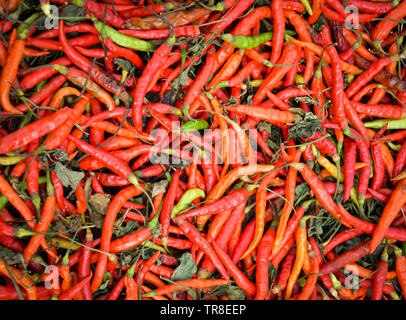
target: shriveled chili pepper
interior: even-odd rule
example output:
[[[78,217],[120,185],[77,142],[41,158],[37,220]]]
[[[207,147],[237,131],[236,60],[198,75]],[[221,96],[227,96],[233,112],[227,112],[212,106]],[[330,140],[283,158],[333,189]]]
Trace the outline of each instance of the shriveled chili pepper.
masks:
[[[170,36],[171,31],[168,27],[168,29],[157,29],[141,30],[127,29],[119,30],[119,32],[136,38],[145,39],[161,39],[166,38]],[[200,30],[199,26],[195,25],[186,25],[182,26],[174,27],[175,35],[177,37],[188,36],[192,37],[196,37],[200,35]]]
[[[127,104],[129,103],[130,96],[121,84],[116,81],[114,77],[108,74],[100,67],[96,64],[93,64],[75,50],[72,45],[68,43],[66,36],[64,32],[64,25],[63,21],[60,21],[59,26],[59,31],[58,35],[61,43],[65,52],[71,60],[73,64],[77,65],[81,69],[86,72],[90,74],[92,79],[97,83],[108,91],[115,94],[123,101]]]

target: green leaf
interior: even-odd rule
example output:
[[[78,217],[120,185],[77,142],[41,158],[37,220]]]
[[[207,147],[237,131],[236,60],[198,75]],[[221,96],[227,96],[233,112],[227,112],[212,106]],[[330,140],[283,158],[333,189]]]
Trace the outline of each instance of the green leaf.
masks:
[[[129,234],[136,231],[139,227],[139,223],[136,221],[129,220],[124,227],[122,226],[117,227],[119,228],[114,228],[114,235],[118,236],[116,237],[121,237],[125,235]]]
[[[295,189],[295,207],[304,199],[305,199],[308,194],[309,196],[309,194],[311,190],[308,184],[307,183],[303,183],[298,185],[297,186]]]
[[[194,262],[192,254],[188,252],[185,252],[179,259],[180,264],[175,269],[170,279],[173,281],[190,280],[193,276],[197,271],[197,267]]]
[[[76,190],[77,186],[82,179],[84,178],[85,174],[82,172],[74,171],[69,169],[63,165],[59,162],[55,162],[55,171],[59,179],[60,180],[64,187],[70,187],[73,189],[71,190]]]
[[[106,271],[103,278],[103,282],[98,289],[99,290],[103,290],[108,287],[107,286],[112,275],[107,271]]]

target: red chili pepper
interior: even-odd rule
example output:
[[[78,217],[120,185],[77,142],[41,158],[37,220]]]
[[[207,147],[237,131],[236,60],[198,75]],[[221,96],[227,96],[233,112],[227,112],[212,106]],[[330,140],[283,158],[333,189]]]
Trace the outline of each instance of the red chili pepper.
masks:
[[[272,40],[271,62],[276,63],[279,59],[281,55],[284,36],[285,30],[285,24],[283,6],[283,1],[279,0],[275,1],[272,1],[271,5],[273,21],[274,25],[274,32]]]
[[[171,37],[162,44],[155,50],[153,55],[144,69],[142,74],[138,81],[138,82],[133,94],[133,101],[132,108],[134,113],[133,116],[134,124],[138,132],[142,132],[142,108],[144,101],[145,96],[153,78],[158,71],[165,62],[171,51],[175,40]]]
[[[372,223],[364,221],[353,216],[348,213],[341,204],[338,204],[342,217],[352,225],[352,227],[359,229],[366,233],[372,234],[376,228],[376,225]],[[405,241],[402,239],[406,239],[406,233],[404,229],[400,228],[395,228],[390,227],[386,231],[384,235],[388,238],[395,239],[401,241]]]
[[[348,240],[360,235],[364,233],[362,230],[354,229],[350,229],[352,230],[345,230],[337,235],[332,239],[323,247],[323,252],[325,255],[329,253],[331,251],[338,245]]]
[[[400,4],[395,7],[385,15],[384,19],[377,24],[373,30],[371,37],[374,41],[381,41],[385,39],[389,34],[394,27],[400,22],[397,21],[403,19],[406,14],[406,4],[403,0]]]
[[[300,51],[300,47],[293,45],[287,44],[284,48],[282,52],[281,56],[276,63],[285,65],[287,66],[276,66],[272,68],[270,73],[266,77],[262,83],[258,90],[254,96],[252,101],[253,105],[258,105],[262,102],[266,95],[265,87],[269,91],[273,89],[276,85],[286,74],[290,69],[295,62]]]
[[[22,112],[15,108],[11,103],[9,99],[10,90],[12,84],[16,78],[19,65],[24,55],[25,44],[25,40],[26,34],[20,32],[17,37],[13,45],[9,49],[6,61],[2,69],[0,76],[0,104],[5,111],[15,114],[22,114]]]
[[[193,217],[198,216],[212,215],[213,214],[219,213],[219,210],[227,210],[235,208],[246,200],[248,192],[244,189],[240,189],[242,190],[237,190],[216,201],[213,201],[199,208],[189,210],[173,218],[175,221],[179,221]]]
[[[341,222],[340,211],[337,205],[332,198],[328,193],[326,189],[317,176],[307,165],[303,164],[293,164],[301,174],[303,178],[309,185],[322,206],[328,211],[339,221]],[[349,223],[343,219],[342,223],[348,227],[350,227]]]
[[[309,257],[311,265],[310,276],[306,279],[306,283],[299,294],[295,296],[296,300],[309,300],[315,290],[316,284],[318,279],[319,265],[317,257],[313,250],[309,250]]]
[[[357,77],[355,81],[350,84],[345,91],[345,94],[350,98],[367,83],[373,79],[375,75],[379,73],[381,71],[388,65],[392,62],[393,62],[393,58],[387,57],[378,60],[372,63],[368,69],[364,71],[361,75]]]
[[[35,121],[20,129],[11,133],[4,137],[1,137],[0,142],[0,153],[6,153],[17,150],[19,148],[47,134],[55,129],[61,125],[69,117],[72,112],[70,108],[65,107],[57,111],[50,116],[46,116],[36,121]]]
[[[289,111],[281,111],[276,109],[264,108],[258,106],[242,105],[236,106],[231,106],[226,109],[230,111],[237,113],[245,114],[271,123],[278,122],[285,123],[289,123],[294,121],[294,114]]]
[[[56,200],[55,196],[53,192],[53,188],[51,184],[48,184],[47,188],[48,192],[48,196],[45,202],[43,209],[41,213],[41,222],[37,223],[34,229],[36,233],[45,233],[48,229],[49,226],[53,219],[56,206]],[[37,250],[41,244],[41,243],[45,238],[45,234],[38,234],[40,235],[35,235],[31,237],[29,242],[24,249],[23,254],[24,260],[28,262]]]
[[[276,295],[280,296],[282,291],[285,290],[288,279],[292,270],[294,261],[295,261],[296,249],[292,249],[284,259],[280,267],[278,274],[272,287],[272,292]]]
[[[176,191],[179,183],[180,175],[180,171],[176,170],[172,176],[172,179],[165,197],[159,218],[162,227],[161,236],[162,237],[164,246],[166,246],[166,239],[169,234],[169,228],[171,217],[172,210],[175,203]]]
[[[78,294],[82,290],[84,286],[90,282],[92,275],[91,273],[90,275],[85,278],[81,280],[76,284],[67,290],[62,294],[58,297],[58,300],[72,300],[76,294]]]
[[[27,295],[28,300],[37,300],[38,297],[37,288],[29,276],[24,274],[18,269],[8,264],[2,259],[0,261],[0,272],[5,276],[9,278],[12,277],[17,284],[24,288],[25,291]]]
[[[385,247],[385,248],[378,263],[376,265],[376,272],[373,276],[373,284],[371,298],[373,300],[381,300],[383,295],[383,290],[388,270],[388,256],[387,247]]]
[[[367,240],[367,241],[363,242],[355,247],[354,249],[346,251],[343,253],[337,256],[332,260],[324,264],[320,268],[320,273],[327,274],[335,271],[347,264],[357,261],[363,257],[369,254],[369,249],[371,241]]]
[[[372,235],[371,243],[370,248],[371,252],[374,252],[376,248],[380,243],[385,235],[390,225],[400,210],[406,202],[405,191],[406,193],[406,179],[402,179],[397,185],[383,211],[380,218],[378,223]]]
[[[394,162],[393,175],[395,177],[397,176],[405,169],[406,165],[406,140],[402,145],[396,157],[395,164]]]
[[[129,181],[135,185],[139,185],[137,179],[131,170],[124,161],[120,159],[101,149],[99,149],[71,135],[70,134],[67,138],[75,144],[79,149],[95,158],[104,164],[108,168],[123,178],[125,178]]]
[[[138,38],[145,39],[161,39],[168,38],[170,35],[171,29],[164,29],[142,30],[130,30],[122,29],[124,30],[119,30],[121,33]],[[175,35],[177,37],[188,36],[192,37],[196,37],[200,35],[200,29],[198,25],[188,25],[182,26],[174,27]]]
[[[91,245],[93,241],[93,234],[88,230],[86,234],[86,238],[84,244],[80,250],[80,256],[78,262],[78,280],[82,280],[91,275],[91,256],[92,254]],[[92,294],[90,288],[90,282],[87,282],[82,289],[82,292],[84,300],[93,300]]]
[[[103,21],[104,20],[106,24],[110,25],[113,27],[118,28],[122,28],[125,22],[125,17],[123,17],[119,14],[118,14],[111,9],[102,4],[92,1],[82,1],[81,6],[84,6],[86,9],[88,11],[95,15],[98,19]]]
[[[406,272],[405,274],[406,268],[406,258],[404,255],[398,254],[396,256],[395,268],[396,266],[396,272],[397,278],[401,287],[401,289],[404,296],[406,292]]]
[[[139,188],[134,186],[128,186],[117,193],[110,204],[106,214],[104,220],[101,239],[100,250],[106,252],[110,252],[110,244],[113,231],[113,225],[119,211],[125,202],[126,202],[131,198],[140,194],[143,191]],[[91,285],[92,292],[94,292],[98,289],[102,282],[107,263],[108,256],[104,254],[101,254],[98,259],[97,265],[94,274]],[[142,185],[141,188],[145,188]]]
[[[97,83],[108,91],[113,93],[119,97],[124,103],[129,104],[130,99],[129,95],[123,86],[116,81],[114,77],[108,74],[100,67],[96,64],[93,64],[80,54],[76,52],[72,45],[68,42],[66,36],[64,32],[64,25],[63,21],[59,21],[59,31],[58,35],[64,51],[72,62],[74,64],[87,73],[89,73],[92,79]]]
[[[285,299],[289,299],[293,293],[293,287],[296,282],[301,271],[304,266],[305,261],[308,254],[307,249],[307,233],[305,220],[306,222],[307,218],[302,218],[299,223],[299,225],[295,233],[296,245],[297,246],[296,251],[296,255],[294,264],[286,286]]]

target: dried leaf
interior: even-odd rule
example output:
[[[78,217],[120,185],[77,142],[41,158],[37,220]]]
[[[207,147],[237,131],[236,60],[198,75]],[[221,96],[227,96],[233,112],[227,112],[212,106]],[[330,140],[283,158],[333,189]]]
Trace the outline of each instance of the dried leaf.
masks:
[[[168,185],[168,181],[166,180],[161,180],[161,181],[154,183],[152,189],[152,198],[160,194],[164,194],[166,192]]]
[[[197,266],[196,266],[191,253],[185,252],[179,259],[180,263],[178,267],[175,269],[170,279],[173,281],[190,280],[193,276],[197,271]]]
[[[79,183],[84,177],[85,176],[83,172],[75,171],[69,169],[63,165],[59,162],[55,162],[55,171],[59,179],[63,185],[65,187],[69,187],[73,189],[71,190],[76,190],[77,186]]]

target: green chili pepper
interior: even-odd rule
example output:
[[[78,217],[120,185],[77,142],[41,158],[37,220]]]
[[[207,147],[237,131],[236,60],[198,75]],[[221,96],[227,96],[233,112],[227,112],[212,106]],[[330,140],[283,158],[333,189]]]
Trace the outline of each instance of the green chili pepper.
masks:
[[[256,87],[260,87],[264,80],[262,79],[255,79],[257,80],[253,80],[249,81],[250,86],[254,88]]]
[[[0,195],[0,211],[4,209],[8,202],[8,200],[4,195]]]
[[[16,164],[25,160],[25,157],[17,156],[8,156],[4,157],[0,157],[0,165],[8,166]]]
[[[355,30],[352,31],[356,33],[357,33],[358,37],[359,38],[355,41],[351,47],[354,51],[356,51],[362,43],[363,39],[362,36],[359,31]]]
[[[195,119],[197,120],[189,121],[188,121],[181,125],[181,131],[186,132],[199,130],[203,129],[207,129],[209,127],[209,123],[205,120],[201,119]]]
[[[266,42],[272,40],[273,36],[273,32],[265,32],[260,34],[252,36],[233,35],[229,33],[224,34],[219,36],[221,39],[229,43],[233,46],[237,48],[246,49],[253,49]],[[292,36],[296,35],[296,32],[291,30],[286,30],[285,33]]]
[[[313,14],[312,7],[308,0],[300,0],[301,4],[305,7],[305,9],[310,16],[314,15]]]
[[[400,150],[402,146],[401,144],[397,145],[391,142],[387,142],[387,144],[389,147],[390,148],[393,150],[398,151]]]
[[[221,39],[229,43],[233,46],[237,48],[246,49],[252,49],[257,47],[267,41],[268,41],[272,40],[273,36],[273,32],[267,32],[252,36],[232,35],[231,33],[227,33],[220,36]]]
[[[188,190],[183,194],[178,203],[174,206],[172,210],[171,217],[172,218],[176,217],[178,214],[187,209],[188,205],[198,198],[204,198],[206,193],[202,190],[198,188],[194,188]]]
[[[368,128],[380,129],[384,127],[387,123],[388,124],[387,128],[388,130],[395,129],[406,129],[406,118],[403,118],[399,119],[381,119],[365,123],[365,127]]]
[[[303,76],[302,76],[298,74],[296,74],[295,79],[295,84],[299,85],[299,87],[303,87],[304,81],[304,80]]]
[[[106,25],[99,21],[92,15],[92,20],[96,29],[103,37],[111,39],[115,43],[120,46],[140,51],[153,51],[156,47],[155,45],[147,41],[123,34],[111,27]]]
[[[163,253],[165,253],[167,254],[168,252],[165,248],[152,242],[148,240],[142,244],[147,248],[148,248],[159,251]]]

